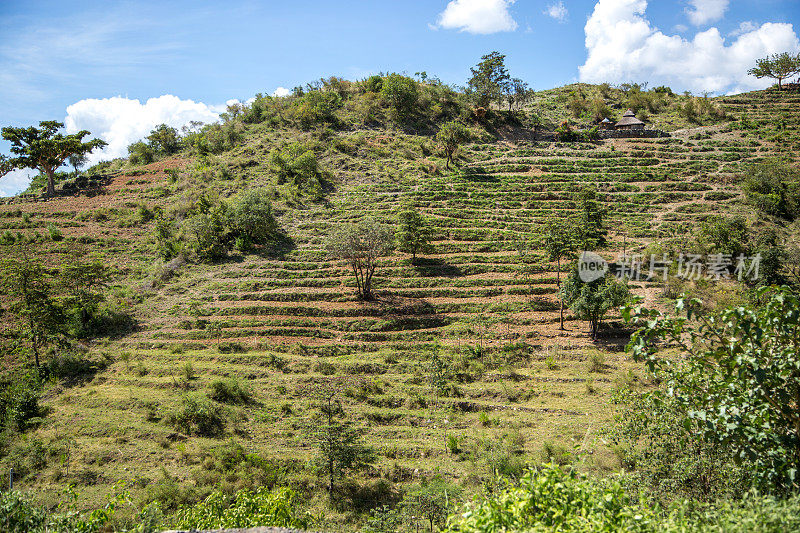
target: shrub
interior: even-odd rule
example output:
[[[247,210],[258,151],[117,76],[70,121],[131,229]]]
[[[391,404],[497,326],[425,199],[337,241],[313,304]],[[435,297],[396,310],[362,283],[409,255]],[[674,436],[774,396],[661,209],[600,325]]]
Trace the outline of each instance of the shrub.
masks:
[[[299,510],[300,502],[296,494],[288,487],[274,490],[261,489],[254,492],[247,490],[239,491],[232,500],[229,496],[219,491],[212,493],[203,502],[181,509],[176,513],[175,526],[182,529],[205,530],[227,528],[242,528],[272,526],[276,527],[307,528],[310,523],[310,515]]]
[[[750,165],[745,172],[742,187],[749,203],[768,215],[779,217],[792,221],[800,215],[800,171],[784,163],[776,161],[769,161],[762,163]]]
[[[210,398],[221,403],[238,404],[248,404],[253,402],[253,398],[252,393],[247,385],[243,384],[238,379],[229,379],[227,380],[216,380],[211,383],[210,387],[211,389]]]
[[[518,483],[503,481],[500,489],[484,496],[475,503],[466,505],[464,512],[449,516],[447,532],[467,533],[511,531],[573,532],[600,531],[631,531],[661,533],[677,533],[686,531],[740,533],[753,531],[778,532],[796,530],[800,525],[800,500],[797,496],[783,501],[767,497],[749,495],[740,501],[700,504],[683,500],[663,509],[646,501],[636,501],[625,491],[620,479],[595,480],[570,469],[566,469],[553,465],[546,465],[538,469],[530,469]]]
[[[129,160],[131,164],[137,165],[148,164],[153,162],[155,158],[155,153],[153,149],[149,144],[140,141],[130,145],[128,148]]]
[[[223,411],[218,404],[202,394],[193,393],[184,396],[180,406],[168,414],[165,419],[166,423],[178,430],[188,434],[193,434],[201,436],[215,437],[219,436],[224,432],[225,422]]]
[[[176,153],[180,147],[180,139],[177,130],[164,124],[161,124],[151,131],[147,138],[148,141],[153,150],[168,155]]]
[[[245,250],[254,244],[260,245],[267,244],[275,238],[277,231],[277,223],[274,217],[271,203],[269,197],[269,193],[263,189],[256,189],[243,192],[232,202],[229,217],[229,224],[233,237],[237,239],[238,247]]]
[[[21,493],[17,491],[4,491],[0,493],[0,528],[7,533],[27,533],[32,531],[36,531],[44,525],[46,516],[44,510],[35,506]]]
[[[213,208],[207,213],[200,213],[188,221],[187,233],[189,237],[189,247],[200,260],[215,261],[226,258],[228,252],[225,219],[225,207],[220,205]]]
[[[401,120],[407,118],[413,110],[418,98],[417,83],[411,78],[397,74],[391,74],[383,79],[382,85],[380,91],[382,97],[391,107],[397,118]]]

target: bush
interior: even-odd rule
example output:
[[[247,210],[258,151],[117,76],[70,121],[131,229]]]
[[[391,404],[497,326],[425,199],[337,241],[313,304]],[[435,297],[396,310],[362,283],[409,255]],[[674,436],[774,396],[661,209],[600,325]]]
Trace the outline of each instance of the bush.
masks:
[[[769,161],[762,163],[750,165],[745,172],[742,187],[749,203],[766,214],[790,220],[800,217],[800,171],[787,164],[776,161]]]
[[[44,525],[46,516],[43,509],[36,507],[18,491],[4,491],[0,493],[0,529],[5,532],[10,533],[26,533],[40,529]]]
[[[182,529],[203,530],[227,528],[242,528],[271,526],[276,527],[307,528],[311,522],[308,513],[301,513],[299,509],[299,498],[290,488],[281,488],[276,490],[261,489],[254,492],[246,490],[238,492],[233,500],[228,495],[218,491],[211,494],[203,502],[178,510],[175,520],[175,526]]]
[[[269,243],[277,236],[277,223],[274,217],[271,203],[269,197],[269,193],[263,189],[247,190],[240,194],[232,203],[229,216],[229,224],[233,237],[237,239],[238,249],[247,250],[254,244],[261,245]]]
[[[784,501],[750,495],[739,501],[710,504],[682,501],[663,508],[646,501],[635,501],[624,489],[620,479],[595,480],[572,469],[565,469],[552,465],[546,465],[542,468],[529,470],[517,484],[502,480],[500,489],[465,507],[464,512],[449,516],[447,532],[456,533],[478,533],[508,531],[575,532],[598,531],[629,531],[663,533],[675,533],[687,531],[725,533],[758,531],[776,533],[796,530],[800,525],[800,499],[796,496]]]
[[[383,79],[382,85],[380,91],[382,97],[390,106],[398,119],[402,120],[406,118],[411,114],[418,99],[417,83],[411,78],[397,74],[391,74]]]
[[[216,380],[211,383],[210,387],[211,389],[210,398],[221,403],[238,404],[248,404],[253,402],[253,398],[252,393],[249,388],[238,380],[234,379]]]
[[[137,165],[148,164],[153,162],[155,158],[155,152],[149,144],[140,141],[130,145],[128,148],[129,160],[131,164]]]
[[[215,402],[204,395],[195,393],[184,396],[181,405],[166,416],[165,422],[178,430],[188,434],[211,437],[218,437],[224,432],[225,424],[223,409]]]
[[[23,374],[7,374],[0,382],[0,430],[13,426],[17,431],[24,431],[34,424],[42,414],[39,402],[41,395],[41,383],[34,372]]]
[[[199,259],[209,261],[216,261],[226,258],[228,253],[225,217],[225,210],[223,205],[219,205],[204,213],[200,213],[188,221],[187,233],[189,237],[190,248]]]

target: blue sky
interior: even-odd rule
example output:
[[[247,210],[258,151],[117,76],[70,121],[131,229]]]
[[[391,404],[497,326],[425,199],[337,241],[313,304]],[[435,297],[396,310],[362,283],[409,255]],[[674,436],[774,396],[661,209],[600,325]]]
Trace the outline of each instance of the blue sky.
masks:
[[[45,119],[67,119],[69,129],[86,128],[114,143],[104,155],[113,157],[155,120],[176,124],[195,118],[211,119],[230,98],[244,100],[259,92],[268,93],[332,74],[355,79],[378,71],[427,72],[448,83],[463,84],[480,56],[495,49],[506,54],[509,70],[538,90],[576,81],[646,81],[671,84],[675,89],[723,93],[765,86],[744,73],[757,56],[787,49],[800,52],[800,2],[796,0],[650,0],[410,0],[261,2],[233,0],[222,2],[183,1],[123,2],[0,0],[0,125],[29,125]],[[25,183],[17,173],[0,181],[0,194],[11,194]],[[7,144],[0,143],[0,151],[7,152]]]

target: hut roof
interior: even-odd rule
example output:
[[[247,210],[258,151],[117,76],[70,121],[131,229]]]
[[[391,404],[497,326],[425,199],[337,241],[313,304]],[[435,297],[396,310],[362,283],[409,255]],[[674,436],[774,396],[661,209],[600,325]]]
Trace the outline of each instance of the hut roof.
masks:
[[[611,122],[607,117],[605,118],[600,122],[606,124],[608,123],[612,123]]]
[[[620,121],[616,123],[615,127],[623,126],[640,125],[644,125],[644,122],[635,117],[635,115],[632,110],[629,109],[624,113],[623,117]]]

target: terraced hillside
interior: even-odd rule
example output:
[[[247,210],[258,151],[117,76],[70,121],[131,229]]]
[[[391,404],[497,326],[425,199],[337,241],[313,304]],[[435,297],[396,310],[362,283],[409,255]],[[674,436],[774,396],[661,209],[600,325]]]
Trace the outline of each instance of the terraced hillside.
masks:
[[[127,336],[91,345],[91,352],[107,356],[104,368],[79,386],[61,384],[48,389],[49,416],[20,446],[39,442],[53,449],[68,435],[74,440],[67,464],[52,457],[22,480],[22,485],[39,489],[45,501],[57,501],[61,484],[78,484],[82,506],[96,505],[120,478],[129,482],[134,498],[174,501],[163,495],[177,478],[201,496],[214,485],[247,486],[248,476],[226,476],[213,462],[231,439],[247,450],[274,461],[307,460],[314,453],[307,436],[319,388],[334,387],[342,394],[346,410],[367,430],[367,440],[379,450],[380,461],[367,477],[404,485],[437,472],[473,491],[490,472],[524,460],[582,461],[586,468],[602,471],[618,468],[616,457],[600,437],[612,414],[610,400],[617,386],[646,380],[643,370],[621,351],[625,332],[614,328],[592,343],[585,324],[569,315],[565,331],[560,331],[556,265],[542,251],[544,224],[574,215],[581,185],[593,184],[605,209],[612,244],[603,252],[611,258],[621,250],[680,250],[708,214],[742,215],[756,221],[751,209],[741,202],[737,176],[745,164],[778,154],[796,158],[799,96],[755,93],[720,99],[731,120],[717,125],[672,131],[671,138],[574,143],[552,143],[516,140],[514,135],[468,145],[461,151],[459,169],[446,172],[430,138],[393,131],[368,130],[335,132],[320,155],[320,165],[333,175],[334,187],[323,202],[277,199],[280,224],[292,244],[270,254],[236,254],[217,264],[164,265],[153,253],[153,223],[145,214],[157,207],[167,210],[204,190],[226,196],[244,187],[272,184],[266,154],[287,141],[318,142],[313,134],[252,128],[242,145],[209,161],[184,157],[118,170],[100,194],[35,201],[29,198],[12,199],[0,207],[6,249],[28,246],[56,265],[72,253],[95,253],[120,269],[113,296],[131,308],[139,327]],[[359,302],[347,264],[327,259],[322,240],[336,225],[370,216],[391,223],[400,205],[415,205],[435,229],[434,253],[423,254],[416,265],[401,252],[382,259],[375,277],[375,302]],[[219,378],[241,378],[251,387],[255,403],[225,407],[226,429],[216,438],[185,436],[164,421],[190,391],[203,392]],[[663,304],[663,287],[643,282],[633,286],[652,305]],[[430,385],[440,358],[447,361],[454,380],[445,388]],[[288,475],[317,498],[315,477],[293,466]],[[784,116],[783,129],[773,130],[774,116]],[[326,519],[345,522],[344,513]]]

